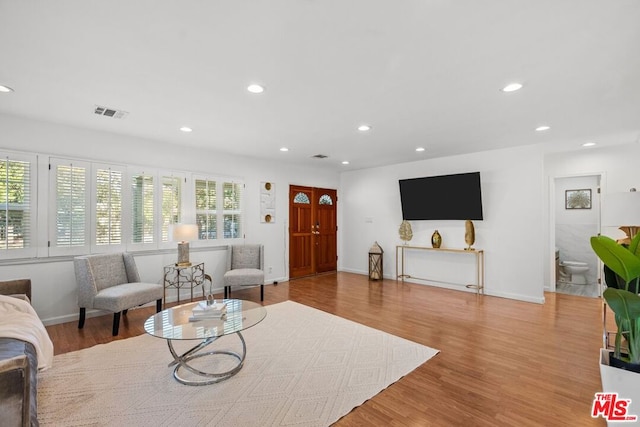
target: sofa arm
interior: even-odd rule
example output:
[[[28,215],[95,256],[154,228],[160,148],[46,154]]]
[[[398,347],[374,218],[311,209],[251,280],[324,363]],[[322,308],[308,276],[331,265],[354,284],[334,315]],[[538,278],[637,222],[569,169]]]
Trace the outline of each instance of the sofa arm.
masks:
[[[28,299],[32,301],[31,288],[31,279],[15,279],[17,280],[0,281],[0,294],[6,295],[19,294],[23,294],[27,295]]]
[[[34,347],[30,344],[19,340],[0,338],[0,414],[2,414],[2,426],[38,426],[36,392],[37,394],[37,361]]]

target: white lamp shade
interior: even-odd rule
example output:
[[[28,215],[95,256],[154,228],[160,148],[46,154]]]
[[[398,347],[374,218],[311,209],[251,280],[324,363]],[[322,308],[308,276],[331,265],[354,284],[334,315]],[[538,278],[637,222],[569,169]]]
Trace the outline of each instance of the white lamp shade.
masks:
[[[197,225],[193,224],[174,224],[171,233],[173,241],[184,242],[194,241],[198,239],[198,229]]]
[[[640,226],[640,192],[633,192],[629,192],[613,193],[605,195],[602,202],[602,225],[615,227],[626,226]]]

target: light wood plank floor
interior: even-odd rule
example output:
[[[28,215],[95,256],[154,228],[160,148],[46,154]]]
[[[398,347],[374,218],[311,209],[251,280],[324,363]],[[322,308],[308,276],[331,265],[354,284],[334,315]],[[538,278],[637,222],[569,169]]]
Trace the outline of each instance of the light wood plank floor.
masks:
[[[601,344],[601,300],[592,298],[550,293],[545,295],[546,303],[542,305],[394,281],[369,282],[366,276],[338,272],[265,287],[265,305],[292,300],[440,350],[438,355],[365,403],[337,422],[341,426],[605,426],[603,419],[591,419],[590,412],[594,393],[600,390],[598,355]],[[87,319],[84,330],[78,330],[76,322],[47,327],[57,354],[68,352],[111,341],[111,315]],[[119,339],[143,334],[142,323],[155,309],[150,307],[130,311],[121,324]],[[233,292],[233,297],[259,301],[259,288]]]

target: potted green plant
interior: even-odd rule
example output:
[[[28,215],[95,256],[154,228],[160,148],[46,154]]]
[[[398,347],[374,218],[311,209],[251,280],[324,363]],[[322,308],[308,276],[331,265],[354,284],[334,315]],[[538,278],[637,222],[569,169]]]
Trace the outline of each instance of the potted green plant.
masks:
[[[591,245],[597,256],[601,259],[605,266],[605,280],[607,287],[603,294],[604,299],[614,313],[617,327],[615,338],[614,351],[610,358],[610,364],[625,369],[640,373],[640,297],[638,293],[638,287],[640,283],[640,232],[631,241],[629,247],[619,244],[607,236],[595,236],[591,238]],[[623,338],[626,345],[626,353],[622,353]]]
[[[617,328],[613,353],[607,347],[600,350],[600,370],[602,385],[602,392],[607,393],[616,393],[622,399],[628,399],[629,404],[627,414],[640,414],[640,374],[638,368],[640,368],[640,296],[638,296],[640,281],[640,233],[632,239],[630,246],[624,246],[605,236],[596,236],[591,238],[591,245],[594,251],[604,264],[605,281],[608,287],[603,294],[604,299],[615,314]],[[626,347],[627,354],[622,353],[623,339]]]

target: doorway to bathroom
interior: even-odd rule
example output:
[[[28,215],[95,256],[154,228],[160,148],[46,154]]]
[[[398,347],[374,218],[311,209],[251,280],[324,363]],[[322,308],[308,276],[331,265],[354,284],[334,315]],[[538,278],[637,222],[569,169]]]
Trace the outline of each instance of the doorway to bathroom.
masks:
[[[555,282],[556,292],[591,297],[599,297],[601,293],[599,282],[599,265],[598,260],[590,245],[590,237],[596,235],[600,232],[600,191],[601,175],[588,175],[570,177],[556,178],[554,183],[555,191],[554,195],[555,215]]]

